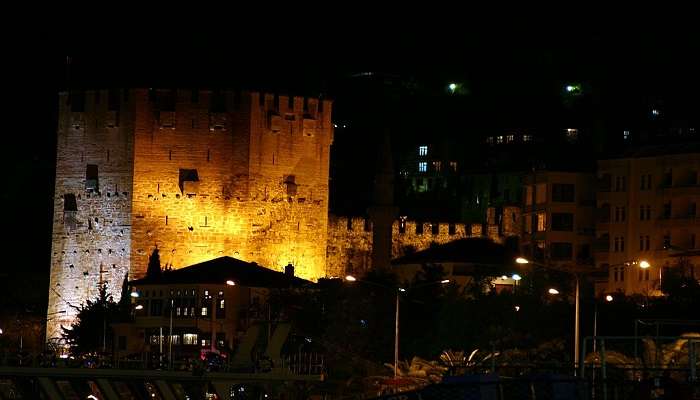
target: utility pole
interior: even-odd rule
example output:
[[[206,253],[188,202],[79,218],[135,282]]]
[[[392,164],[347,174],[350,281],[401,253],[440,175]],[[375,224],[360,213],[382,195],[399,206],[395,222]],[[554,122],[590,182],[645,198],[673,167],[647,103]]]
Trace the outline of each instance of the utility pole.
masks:
[[[172,341],[173,319],[173,313],[174,299],[171,298],[170,316],[169,327],[169,352],[168,357],[169,369],[172,369]]]
[[[399,289],[396,292],[396,304],[395,327],[395,338],[394,361],[394,378],[397,378],[398,369],[399,347],[399,309],[400,305],[399,298]]]

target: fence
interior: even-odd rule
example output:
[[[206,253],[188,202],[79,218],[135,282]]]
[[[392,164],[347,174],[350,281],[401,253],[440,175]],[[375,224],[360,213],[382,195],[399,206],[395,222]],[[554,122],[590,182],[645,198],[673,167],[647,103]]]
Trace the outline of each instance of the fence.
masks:
[[[449,381],[428,386],[420,390],[387,395],[376,398],[386,400],[445,400],[449,399],[472,400],[588,400],[592,399],[621,400],[664,399],[678,400],[693,399],[700,399],[700,386],[696,383],[666,381],[662,379],[635,382],[629,381],[608,381],[605,387],[602,382],[595,383],[590,379],[581,379],[571,376],[549,375],[536,375],[520,378],[505,378],[494,375],[467,376],[463,381]],[[607,386],[607,393],[602,389]]]

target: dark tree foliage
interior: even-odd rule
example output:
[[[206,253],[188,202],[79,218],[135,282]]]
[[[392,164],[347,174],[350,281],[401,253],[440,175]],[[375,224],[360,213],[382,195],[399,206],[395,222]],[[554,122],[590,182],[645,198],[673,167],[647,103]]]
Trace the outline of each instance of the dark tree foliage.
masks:
[[[526,363],[539,362],[549,365],[569,365],[573,358],[574,302],[574,280],[567,274],[534,269],[519,271],[522,277],[515,292],[488,290],[493,276],[477,275],[465,286],[454,284],[432,284],[445,278],[443,267],[438,264],[426,264],[411,282],[401,282],[391,273],[380,270],[372,271],[356,282],[349,282],[338,279],[322,279],[311,292],[289,292],[277,302],[276,308],[285,310],[295,332],[313,341],[314,348],[324,353],[330,377],[338,378],[389,373],[382,365],[393,362],[396,287],[407,289],[400,293],[400,359],[409,361],[414,355],[435,361],[444,350],[489,352],[495,350],[503,354],[498,362]],[[634,333],[635,319],[671,318],[695,319],[700,302],[700,286],[694,280],[672,272],[664,272],[664,298],[635,298],[617,294],[612,302],[594,298],[593,283],[581,278],[581,338],[593,335],[593,318],[597,314],[597,335],[629,336]],[[549,287],[557,287],[559,295],[547,294]],[[667,334],[681,334],[686,327]]]
[[[146,274],[146,278],[151,279],[157,279],[161,276],[162,272],[158,247],[157,249],[157,245],[150,256],[149,255],[149,260]]]
[[[693,269],[689,261],[682,257],[673,267],[666,270],[662,277],[662,290],[668,297],[669,301],[680,304],[687,305],[699,302],[700,296],[700,285],[696,279],[692,276]]]
[[[97,352],[104,350],[108,351],[112,351],[113,335],[110,324],[124,319],[124,312],[108,293],[106,284],[100,285],[98,297],[93,300],[89,300],[78,308],[78,312],[76,322],[69,328],[62,327],[63,332],[62,335],[71,348],[71,352],[75,355],[80,355]]]
[[[124,277],[122,285],[121,296],[119,302],[119,306],[122,311],[128,314],[131,304],[131,298],[130,296],[131,288],[129,285],[128,276],[128,272]]]

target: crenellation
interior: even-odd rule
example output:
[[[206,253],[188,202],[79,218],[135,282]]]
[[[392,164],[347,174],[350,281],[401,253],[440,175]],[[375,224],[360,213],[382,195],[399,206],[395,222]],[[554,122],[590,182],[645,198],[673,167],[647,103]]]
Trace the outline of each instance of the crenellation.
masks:
[[[68,102],[68,94],[61,94],[59,104],[58,146],[53,243],[49,313],[57,311],[68,301],[77,305],[96,294],[98,279],[102,277],[116,297],[126,271],[132,279],[143,275],[149,254],[156,245],[160,248],[163,264],[177,268],[225,254],[280,269],[292,261],[298,275],[312,280],[325,275],[327,226],[327,197],[329,150],[332,139],[329,101],[316,125],[305,122],[314,135],[302,136],[303,98],[292,97],[294,120],[282,120],[279,134],[271,135],[264,123],[265,112],[272,104],[259,105],[274,95],[251,92],[221,92],[221,100],[212,91],[166,91],[134,89],[121,92],[106,91],[73,93],[74,102]],[[47,327],[47,338],[58,337],[60,324],[68,324],[75,315],[72,308]],[[180,182],[180,169],[196,170],[198,179]],[[65,198],[69,194],[74,196],[76,210],[64,210]],[[290,104],[290,97],[278,96],[278,109]],[[95,165],[88,174],[87,164]]]
[[[365,218],[355,217],[335,216],[331,215],[328,222],[327,277],[340,277],[351,273],[362,274],[371,268],[372,238],[372,226],[367,227]],[[397,258],[414,251],[419,251],[427,248],[433,244],[440,244],[469,236],[469,226],[459,223],[436,223],[419,222],[403,219],[397,219],[392,226],[392,258]],[[432,227],[435,223],[438,232],[433,234]],[[416,227],[423,227],[422,234]],[[449,227],[453,225],[453,231]]]

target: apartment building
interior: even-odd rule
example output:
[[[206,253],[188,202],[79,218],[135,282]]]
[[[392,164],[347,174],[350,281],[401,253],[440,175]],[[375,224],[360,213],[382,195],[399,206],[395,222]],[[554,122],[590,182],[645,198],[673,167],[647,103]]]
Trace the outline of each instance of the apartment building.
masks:
[[[539,263],[559,267],[593,265],[592,254],[592,246],[594,238],[595,178],[592,173],[538,170],[524,176],[524,197],[522,253]]]
[[[597,214],[595,254],[596,266],[608,270],[608,280],[607,291],[629,294],[661,295],[660,287],[665,272],[670,268],[682,268],[682,272],[700,279],[700,272],[693,267],[700,264],[700,250],[698,239],[700,232],[700,219],[697,212],[697,205],[700,200],[700,187],[698,175],[700,168],[700,153],[689,147],[679,149],[668,146],[638,149],[619,158],[598,160]]]

